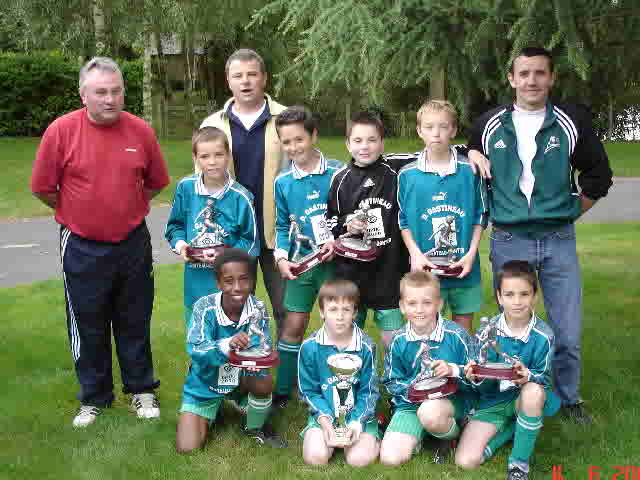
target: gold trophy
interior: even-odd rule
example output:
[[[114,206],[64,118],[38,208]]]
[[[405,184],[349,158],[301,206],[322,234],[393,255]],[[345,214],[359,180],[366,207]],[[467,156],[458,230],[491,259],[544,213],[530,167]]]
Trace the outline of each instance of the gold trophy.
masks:
[[[426,340],[421,340],[421,345],[416,356],[416,361],[420,358],[421,369],[419,374],[411,384],[408,390],[408,398],[411,403],[420,403],[426,400],[431,399],[444,398],[456,392],[458,387],[456,380],[448,377],[434,377],[433,366],[434,361],[431,357],[430,351],[440,347],[431,347]]]
[[[505,334],[497,327],[497,319],[491,321],[486,317],[482,317],[480,321],[480,325],[474,339],[476,345],[479,349],[477,355],[478,363],[471,368],[472,373],[482,379],[484,378],[504,380],[513,380],[519,377],[513,366],[518,360],[502,351],[497,341],[497,335],[499,332]],[[498,361],[488,361],[490,352],[493,352]]]
[[[235,350],[230,352],[229,357],[229,364],[236,367],[245,368],[257,368],[261,369],[270,368],[279,363],[279,356],[277,352],[272,349],[261,324],[268,325],[269,317],[264,302],[257,301],[256,311],[249,318],[249,327],[247,332],[250,338],[250,342],[248,347],[242,350]]]
[[[362,366],[362,359],[356,355],[344,353],[338,353],[328,357],[327,362],[331,371],[338,377],[339,381],[335,386],[339,399],[337,422],[337,426],[335,426],[336,442],[335,446],[340,447],[348,446],[352,443],[348,436],[348,428],[346,422],[346,414],[350,411],[353,406],[353,396],[352,389],[355,382],[355,376]],[[348,401],[351,396],[351,402]]]

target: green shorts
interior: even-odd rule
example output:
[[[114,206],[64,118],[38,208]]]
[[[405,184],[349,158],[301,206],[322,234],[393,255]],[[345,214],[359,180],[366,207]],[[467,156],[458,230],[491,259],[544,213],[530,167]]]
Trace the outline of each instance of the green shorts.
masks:
[[[418,406],[398,410],[394,413],[386,431],[393,432],[403,433],[414,436],[420,441],[426,432],[417,415]],[[455,395],[446,399],[452,402],[454,409],[454,417],[458,423],[466,416],[468,412],[465,406],[465,402]]]
[[[496,426],[498,432],[503,431],[510,423],[514,421],[517,415],[516,404],[517,398],[512,400],[482,409],[477,410],[470,418],[472,420],[480,421],[492,424]]]
[[[374,321],[376,325],[380,330],[387,331],[393,331],[401,328],[405,325],[405,321],[399,309],[389,309],[387,310],[373,310]],[[359,308],[355,321],[358,326],[362,329],[364,328],[368,311],[368,308]]]
[[[207,419],[211,423],[215,420],[224,397],[218,397],[210,400],[196,403],[186,403],[184,399],[179,411],[191,413]]]
[[[442,288],[441,291],[441,295],[444,301],[443,312],[448,306],[450,309],[452,314],[469,314],[477,312],[481,309],[483,302],[483,292],[481,284],[477,284],[472,286],[466,287]]]
[[[367,423],[364,428],[363,432],[367,433],[373,436],[380,441],[381,435],[379,430],[378,425],[377,419],[374,418]],[[317,428],[321,429],[322,427],[318,424],[314,416],[309,416],[307,425],[299,435],[303,438],[308,430],[312,428]]]
[[[294,312],[308,313],[312,311],[320,288],[325,281],[333,278],[333,272],[334,270],[333,263],[323,263],[302,274],[294,280],[287,280],[284,302],[284,306],[287,311]]]

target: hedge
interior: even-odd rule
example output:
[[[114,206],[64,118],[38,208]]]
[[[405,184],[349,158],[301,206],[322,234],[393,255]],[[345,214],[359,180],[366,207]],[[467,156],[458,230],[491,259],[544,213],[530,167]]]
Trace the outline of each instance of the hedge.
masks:
[[[78,76],[79,68],[77,63],[61,56],[42,54],[24,55],[8,54],[0,54],[0,136],[39,136],[55,118],[82,106],[78,91]],[[125,79],[126,91],[126,110],[137,115],[142,115],[142,90],[143,70],[141,61],[119,61]]]

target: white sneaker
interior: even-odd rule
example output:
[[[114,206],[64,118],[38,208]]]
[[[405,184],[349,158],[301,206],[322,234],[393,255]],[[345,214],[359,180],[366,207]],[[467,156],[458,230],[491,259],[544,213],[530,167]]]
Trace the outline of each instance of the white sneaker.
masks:
[[[101,414],[101,410],[97,407],[89,405],[81,405],[77,414],[73,421],[73,427],[85,427],[95,422],[97,416]]]
[[[138,418],[158,418],[160,414],[159,402],[154,393],[141,393],[132,395],[131,403],[130,406],[131,410],[136,412]]]

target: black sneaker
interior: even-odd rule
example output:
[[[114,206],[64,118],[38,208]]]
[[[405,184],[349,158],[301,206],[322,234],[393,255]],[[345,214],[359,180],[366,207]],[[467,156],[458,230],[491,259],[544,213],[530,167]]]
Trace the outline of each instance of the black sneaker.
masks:
[[[593,419],[591,415],[587,412],[585,407],[583,405],[584,402],[581,401],[575,404],[563,406],[561,410],[561,415],[565,418],[577,424],[584,425],[589,425],[593,423]]]
[[[254,439],[257,445],[262,446],[269,446],[273,448],[287,448],[287,442],[274,431],[271,425],[266,424],[260,429],[245,429],[244,432],[248,437]]]
[[[283,394],[281,395],[273,395],[272,403],[273,407],[279,409],[286,409],[291,399],[289,395]]]
[[[528,474],[529,473],[522,470],[517,466],[513,465],[508,468],[507,476],[507,480],[528,480]]]
[[[435,447],[433,451],[433,463],[438,464],[442,464],[446,463],[449,456],[453,453],[454,449],[454,440],[435,439]]]

